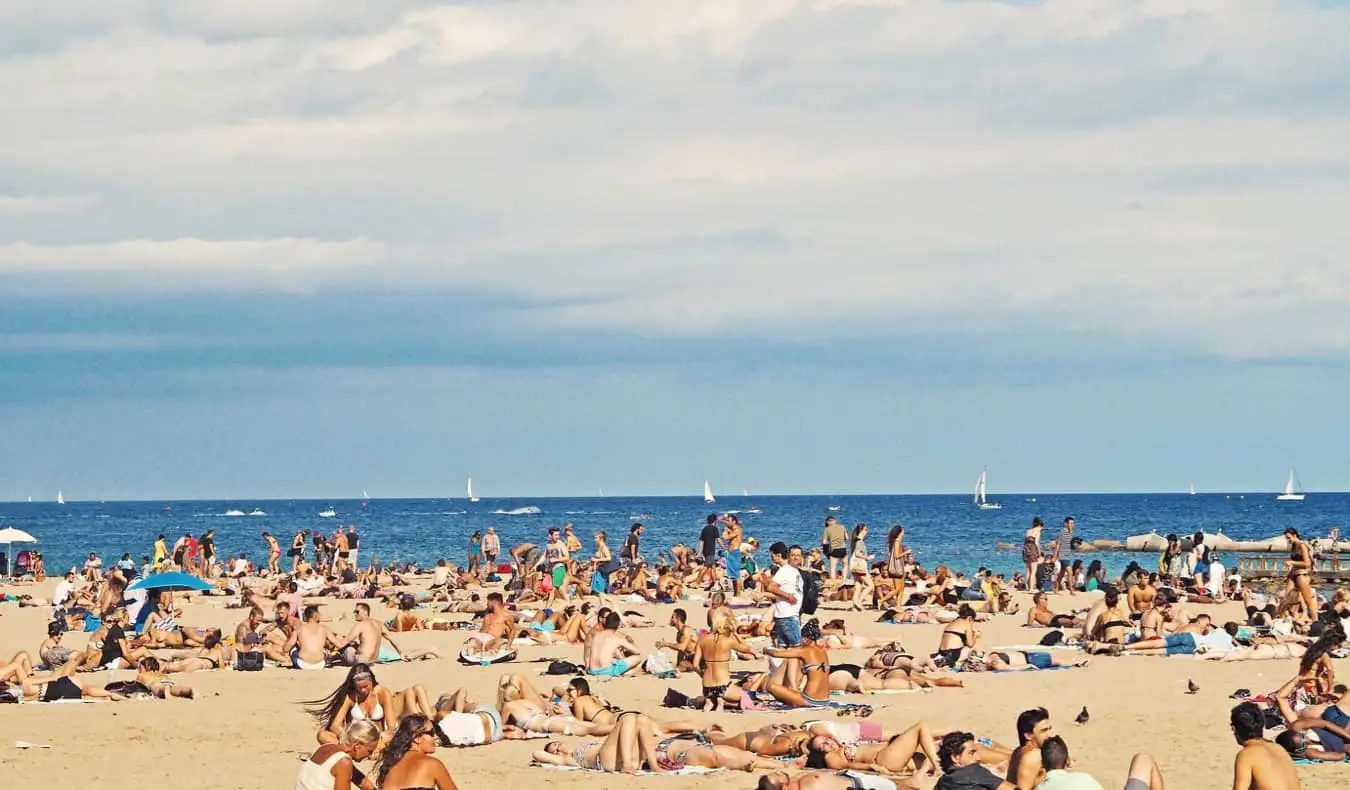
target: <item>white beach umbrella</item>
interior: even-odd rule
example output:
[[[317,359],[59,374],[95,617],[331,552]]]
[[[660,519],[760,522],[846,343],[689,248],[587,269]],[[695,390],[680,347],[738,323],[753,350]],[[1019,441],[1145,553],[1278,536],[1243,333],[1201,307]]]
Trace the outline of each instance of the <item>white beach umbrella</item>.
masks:
[[[13,543],[36,543],[37,539],[25,531],[12,527],[0,528],[0,543],[7,544],[6,558],[7,562],[6,573],[12,577],[15,560],[12,549]]]

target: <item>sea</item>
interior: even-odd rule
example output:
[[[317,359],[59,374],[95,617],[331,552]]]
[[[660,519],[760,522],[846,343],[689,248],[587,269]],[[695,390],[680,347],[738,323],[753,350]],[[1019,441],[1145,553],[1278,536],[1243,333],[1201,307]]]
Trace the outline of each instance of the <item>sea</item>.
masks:
[[[736,513],[765,550],[775,540],[818,546],[825,517],[832,515],[847,525],[869,524],[868,550],[882,556],[887,529],[897,522],[907,527],[906,541],[926,567],[942,563],[969,573],[982,566],[1010,574],[1022,568],[1018,549],[997,549],[999,541],[1017,546],[1034,516],[1045,519],[1044,544],[1054,539],[1066,515],[1075,517],[1077,534],[1085,539],[1122,539],[1149,532],[1185,534],[1220,531],[1236,540],[1269,538],[1294,525],[1304,536],[1323,536],[1350,514],[1350,493],[1309,493],[1303,502],[1279,502],[1272,493],[1052,494],[1001,495],[999,510],[980,510],[967,495],[725,496],[710,505],[698,497],[485,498],[473,504],[465,499],[275,500],[224,501],[144,501],[0,503],[0,527],[14,526],[38,538],[38,544],[13,544],[14,552],[30,547],[43,552],[49,576],[82,564],[92,550],[110,564],[129,551],[138,563],[161,533],[171,542],[185,533],[199,535],[213,528],[220,557],[243,553],[256,563],[267,559],[262,531],[276,535],[284,550],[295,532],[304,528],[331,533],[338,525],[354,524],[361,538],[361,564],[377,557],[386,562],[415,562],[428,567],[441,557],[463,565],[471,533],[494,526],[505,548],[524,542],[544,543],[549,526],[572,523],[589,552],[594,531],[605,530],[616,554],[632,523],[645,525],[641,551],[650,561],[675,542],[693,543],[709,513]],[[1089,556],[1106,562],[1108,573],[1118,573],[1132,558],[1152,568],[1156,555],[1096,552]],[[335,517],[319,516],[332,507]]]

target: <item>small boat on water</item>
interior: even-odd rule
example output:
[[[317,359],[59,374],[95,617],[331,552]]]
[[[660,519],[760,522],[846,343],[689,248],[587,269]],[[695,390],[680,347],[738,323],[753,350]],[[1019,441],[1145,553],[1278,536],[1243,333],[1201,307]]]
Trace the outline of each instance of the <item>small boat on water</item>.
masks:
[[[252,517],[263,517],[267,515],[267,513],[258,508],[255,507],[248,515]]]
[[[711,488],[709,481],[705,480],[703,497],[706,504],[715,504],[716,501]]]
[[[987,469],[982,471],[977,481],[974,493],[973,500],[974,504],[981,510],[997,510],[1001,509],[1001,504],[997,502],[991,502],[987,500]]]
[[[225,517],[243,517],[247,515],[242,510],[234,509],[226,510]]]
[[[1294,467],[1291,463],[1285,488],[1282,493],[1276,497],[1277,501],[1303,501],[1306,495],[1302,491],[1301,485],[1298,484]]]
[[[467,481],[467,497],[470,503],[476,503],[480,501],[479,498],[474,495],[472,484],[472,477],[470,476]]]
[[[322,518],[332,518],[336,517],[336,511],[331,506],[323,510],[318,513],[318,516]]]
[[[63,495],[63,491],[58,491],[57,500],[57,504],[64,505],[65,503],[64,497]]]

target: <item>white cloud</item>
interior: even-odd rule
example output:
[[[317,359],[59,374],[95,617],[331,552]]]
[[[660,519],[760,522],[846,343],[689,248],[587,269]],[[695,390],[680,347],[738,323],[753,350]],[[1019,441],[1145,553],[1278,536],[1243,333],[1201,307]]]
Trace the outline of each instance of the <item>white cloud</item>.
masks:
[[[95,207],[98,203],[97,198],[87,195],[80,196],[40,195],[8,195],[0,194],[0,217],[23,217],[48,214],[80,213]]]
[[[798,338],[938,330],[1015,332],[1018,325],[1102,333],[1114,340],[1243,355],[1337,352],[1350,345],[1340,317],[1349,306],[1350,172],[1350,11],[1285,0],[1047,0],[1038,4],[925,0],[687,0],[676,14],[660,0],[239,4],[177,3],[165,14],[148,2],[124,2],[68,28],[36,6],[10,20],[41,42],[0,61],[12,121],[0,128],[0,167],[99,194],[111,185],[146,198],[109,205],[128,237],[75,245],[15,239],[0,247],[0,273],[150,271],[119,286],[287,289],[319,286],[339,276],[572,302],[527,313],[523,321],[671,333],[746,332]]]

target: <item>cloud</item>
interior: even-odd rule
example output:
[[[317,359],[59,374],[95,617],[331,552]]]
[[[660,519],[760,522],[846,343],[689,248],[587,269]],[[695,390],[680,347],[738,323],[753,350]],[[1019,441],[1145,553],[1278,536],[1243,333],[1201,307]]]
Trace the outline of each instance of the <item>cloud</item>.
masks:
[[[1350,233],[1341,208],[1350,203],[1349,9],[1290,0],[1048,0],[1040,3],[918,0],[689,0],[677,14],[657,0],[553,2],[234,4],[227,13],[206,2],[126,2],[94,6],[74,25],[24,2],[10,19],[28,43],[0,62],[12,122],[0,127],[0,171],[94,195],[116,188],[134,198],[102,201],[104,239],[34,240],[20,232],[0,248],[0,273],[32,292],[77,286],[90,290],[317,290],[344,285],[501,297],[523,328],[678,337],[753,337],[806,344],[880,338],[1081,335],[1085,342],[1244,357],[1344,354],[1350,344],[1341,316],[1350,305]]]
[[[24,217],[49,214],[63,214],[84,212],[98,204],[97,198],[90,196],[7,195],[0,194],[0,218]]]

